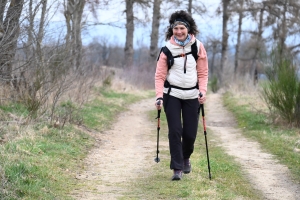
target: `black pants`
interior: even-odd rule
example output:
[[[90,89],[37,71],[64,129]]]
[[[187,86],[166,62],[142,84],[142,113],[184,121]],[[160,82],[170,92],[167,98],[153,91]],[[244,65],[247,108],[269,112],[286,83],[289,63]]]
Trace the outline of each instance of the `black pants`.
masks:
[[[197,111],[198,111],[199,104],[198,99],[192,99],[184,100],[171,96],[164,94],[164,108],[166,115],[168,126],[169,131],[168,135],[169,141],[169,145],[171,157],[170,168],[173,169],[183,169],[183,159],[191,158],[190,157],[194,150],[194,143],[196,138],[198,126],[198,120],[199,116]]]

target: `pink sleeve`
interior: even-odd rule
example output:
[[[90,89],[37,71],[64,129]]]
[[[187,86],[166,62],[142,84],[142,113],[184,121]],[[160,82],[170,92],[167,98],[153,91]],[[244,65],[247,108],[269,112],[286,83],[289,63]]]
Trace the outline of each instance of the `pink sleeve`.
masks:
[[[159,61],[158,59],[155,75],[155,84],[156,98],[164,97],[163,96],[164,82],[166,78],[168,69],[167,64],[167,59],[166,55],[162,52],[160,54]]]
[[[207,54],[205,49],[202,43],[200,43],[200,49],[198,55],[199,56],[197,62],[197,73],[199,85],[199,92],[203,93],[201,94],[206,94],[207,90],[208,78],[208,63]]]

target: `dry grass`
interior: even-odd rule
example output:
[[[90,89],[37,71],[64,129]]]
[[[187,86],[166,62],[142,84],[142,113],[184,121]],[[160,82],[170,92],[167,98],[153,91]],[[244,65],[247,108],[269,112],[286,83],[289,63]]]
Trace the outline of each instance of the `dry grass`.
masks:
[[[81,106],[85,103],[93,99],[98,95],[99,95],[95,88],[108,87],[117,92],[123,92],[141,95],[144,91],[139,88],[144,88],[143,80],[146,80],[145,77],[151,77],[146,72],[140,73],[142,71],[131,68],[127,70],[118,68],[102,66],[104,67],[94,67],[93,71],[91,71],[89,75],[79,76],[75,79],[76,75],[69,75],[66,79],[72,81],[71,85],[64,90],[57,102],[55,100],[57,93],[50,93],[42,109],[50,109],[54,102],[56,103],[56,106],[63,102],[69,101]],[[26,115],[19,115],[23,112],[17,110],[13,104],[11,109],[16,111],[16,113],[8,111],[5,112],[0,108],[0,117],[1,121],[0,126],[0,144],[17,137],[18,134],[23,135],[31,125],[26,120]],[[4,86],[0,88],[1,101],[1,105],[6,106],[13,100],[9,98],[14,96],[9,86]],[[44,115],[44,117],[39,120],[47,121],[48,116]],[[150,75],[154,78],[154,73]],[[27,123],[29,126],[23,126]],[[132,80],[129,83],[128,80]],[[140,79],[141,83],[138,83]]]
[[[156,66],[155,64],[145,63],[144,65],[138,66],[134,66],[128,69],[124,69],[122,73],[121,74],[121,79],[122,79],[126,82],[140,89],[154,89],[154,78]]]
[[[249,107],[253,110],[257,112],[261,112],[266,114],[270,113],[267,105],[263,99],[261,95],[261,89],[260,82],[259,82],[255,85],[253,84],[253,80],[248,76],[250,75],[240,76],[235,79],[234,78],[232,74],[231,75],[227,74],[226,82],[224,83],[224,87],[223,87],[218,91],[221,93],[229,92],[235,97],[239,99],[238,104],[241,105],[249,105]]]

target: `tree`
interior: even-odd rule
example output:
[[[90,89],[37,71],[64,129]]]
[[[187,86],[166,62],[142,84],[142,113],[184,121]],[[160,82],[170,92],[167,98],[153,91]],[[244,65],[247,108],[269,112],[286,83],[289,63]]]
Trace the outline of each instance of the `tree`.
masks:
[[[0,42],[0,78],[8,84],[12,79],[12,67],[15,54],[16,53],[17,43],[20,31],[20,19],[24,3],[24,0],[11,0],[8,8],[6,14],[5,18],[3,21],[5,7],[7,2],[6,0],[0,0],[0,12],[1,10],[0,17],[0,29],[2,29],[3,36]]]
[[[1,33],[4,34],[4,29],[3,31],[4,26],[3,28],[4,13],[7,2],[7,0],[0,0],[0,27]],[[0,36],[2,37],[4,35]]]
[[[124,59],[126,63],[125,62],[126,67],[129,67],[133,65],[133,44],[134,26],[134,19],[133,8],[134,0],[126,0],[126,11],[125,9],[126,17],[126,39],[124,53],[125,51],[125,59]]]
[[[220,68],[218,77],[220,82],[221,85],[222,83],[222,79],[223,69],[225,64],[227,60],[228,39],[229,36],[227,28],[229,18],[230,14],[228,10],[229,6],[230,0],[222,0],[222,13],[223,11],[222,18],[222,22],[223,20],[222,27],[222,44],[221,59]]]
[[[151,34],[150,52],[149,61],[155,61],[158,51],[158,47],[157,47],[159,35],[159,26],[161,17],[160,8],[162,1],[163,0],[154,0],[153,7],[152,27]]]
[[[235,57],[234,66],[234,76],[236,79],[239,58],[240,48],[241,37],[242,31],[242,25],[244,14],[243,8],[244,4],[244,0],[239,0],[238,5],[240,6],[237,9],[238,17],[239,15],[238,24],[237,40],[236,47]]]
[[[125,9],[126,17],[126,40],[125,44],[124,53],[125,59],[124,57],[126,67],[131,67],[133,64],[133,56],[134,50],[133,45],[134,25],[134,20],[135,18],[133,8],[134,8],[134,4],[136,4],[143,7],[144,6],[149,7],[150,3],[149,5],[150,2],[146,0],[126,0],[126,11]]]
[[[65,10],[64,13],[66,21],[67,28],[66,41],[66,45],[69,47],[70,51],[70,61],[75,70],[79,69],[80,63],[81,65],[82,55],[82,40],[81,36],[82,24],[82,19],[83,11],[86,1],[78,0],[65,0],[64,3]]]
[[[192,14],[192,6],[193,0],[189,0],[188,3],[188,9],[187,10],[189,14]]]
[[[297,40],[294,40],[292,44],[290,45],[287,44],[288,39],[293,37],[299,35],[300,28],[299,12],[300,6],[300,2],[297,0],[266,0],[262,2],[264,3],[265,10],[268,14],[268,16],[265,25],[266,26],[272,27],[272,32],[271,39],[280,46],[281,50],[280,51],[282,56],[284,51],[294,51],[294,55],[300,52],[299,50],[300,44]]]
[[[263,31],[263,22],[265,7],[263,3],[263,7],[260,8],[259,15],[258,27],[256,40],[254,48],[254,54],[252,58],[251,69],[250,74],[254,82],[254,84],[256,83],[257,75],[256,76],[257,70],[256,62],[258,57],[258,53],[260,52],[263,40],[263,35],[262,37]]]
[[[210,74],[214,77],[216,75],[215,68],[216,58],[217,54],[221,52],[221,41],[219,39],[215,38],[209,38],[208,41],[208,46],[207,50],[210,50],[211,52],[212,58],[211,56],[211,61],[209,66],[210,68],[209,67]]]

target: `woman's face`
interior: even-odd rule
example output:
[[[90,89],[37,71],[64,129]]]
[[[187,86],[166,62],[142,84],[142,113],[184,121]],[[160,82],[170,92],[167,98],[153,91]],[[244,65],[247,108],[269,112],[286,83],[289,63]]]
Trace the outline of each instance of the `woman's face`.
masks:
[[[183,41],[187,38],[188,33],[188,29],[183,25],[179,24],[173,28],[173,34],[178,40]]]

